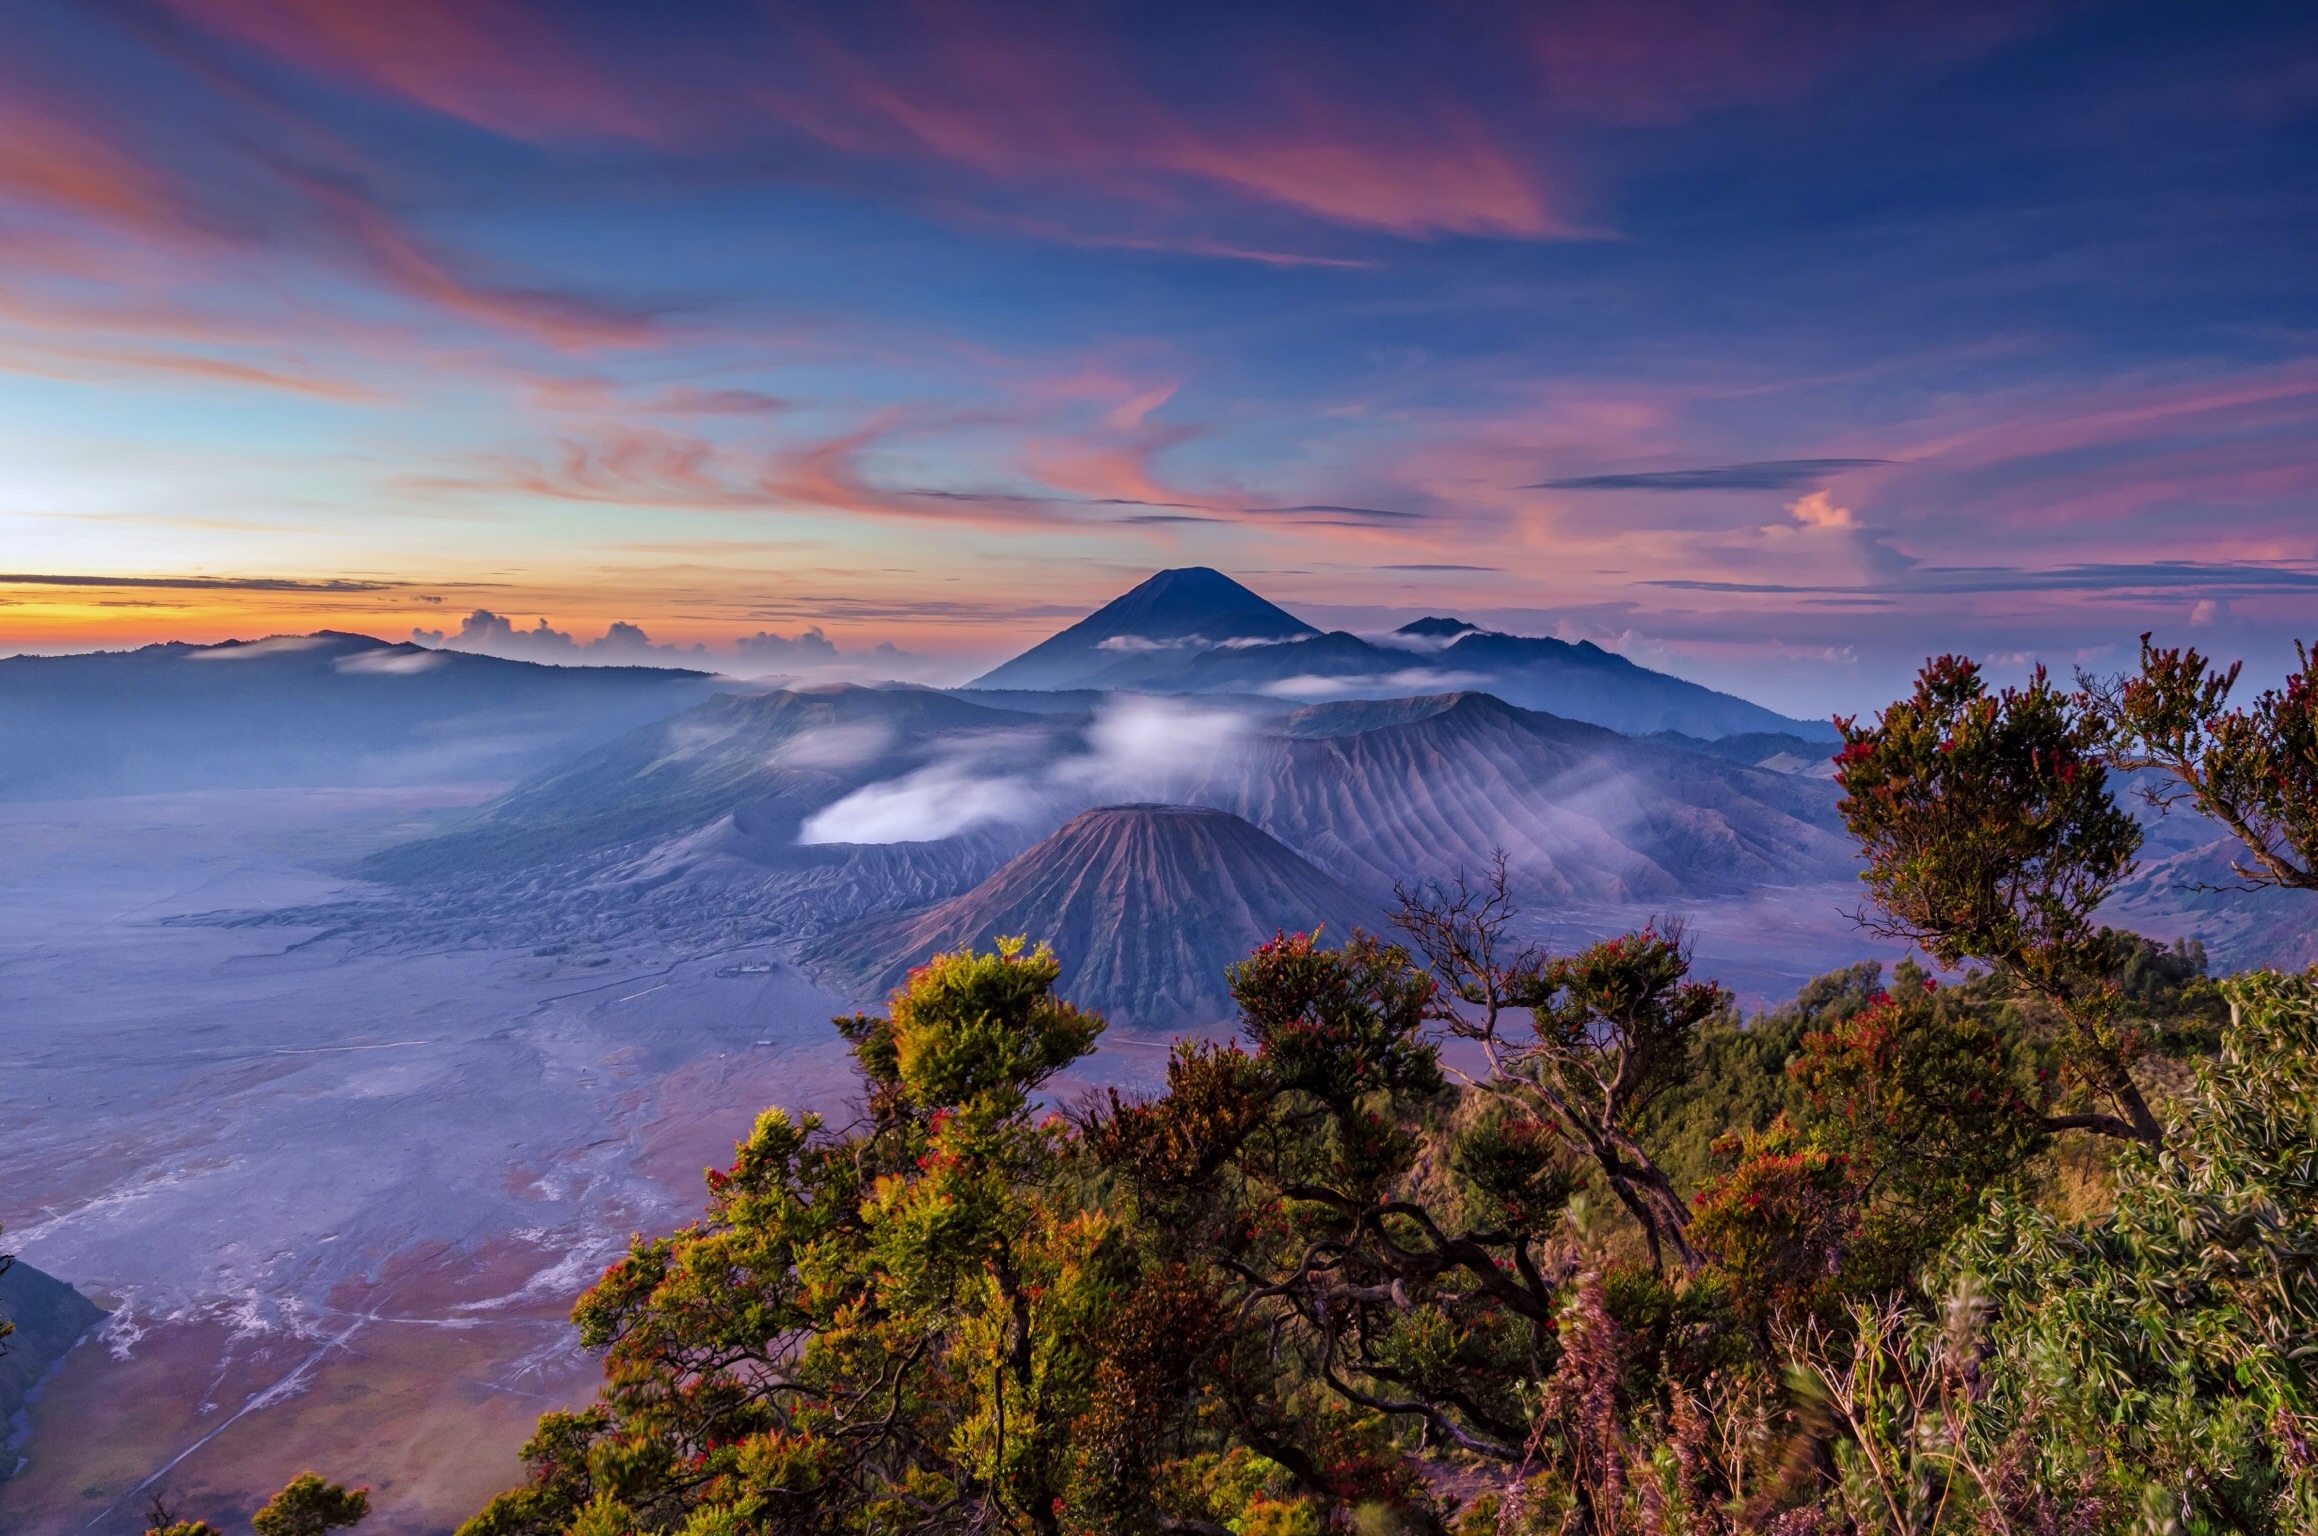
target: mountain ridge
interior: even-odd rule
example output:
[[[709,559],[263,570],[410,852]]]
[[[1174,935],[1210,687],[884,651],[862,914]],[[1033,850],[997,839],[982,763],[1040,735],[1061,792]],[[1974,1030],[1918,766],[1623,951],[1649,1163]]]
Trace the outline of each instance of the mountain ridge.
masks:
[[[89,796],[224,787],[395,783],[416,778],[515,778],[739,685],[690,669],[636,667],[564,668],[327,631],[209,645],[167,642],[131,650],[1,658],[0,799]]]
[[[1837,740],[1830,723],[1789,718],[1758,704],[1639,664],[1592,643],[1489,631],[1454,617],[1430,616],[1405,625],[1381,642],[1346,631],[1321,631],[1210,567],[1163,570],[1078,622],[967,684],[964,691],[1051,690],[1131,690],[1158,693],[1255,695],[1307,701],[1346,697],[1388,698],[1466,688],[1485,690],[1514,704],[1635,734],[1672,731],[1697,738],[1782,732],[1808,741]]]

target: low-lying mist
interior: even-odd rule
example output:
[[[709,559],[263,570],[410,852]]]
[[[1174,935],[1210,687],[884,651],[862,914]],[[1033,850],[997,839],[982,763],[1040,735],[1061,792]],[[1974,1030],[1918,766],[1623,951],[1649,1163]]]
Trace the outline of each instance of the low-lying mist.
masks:
[[[1171,798],[1197,779],[1241,764],[1255,724],[1248,714],[1161,698],[1123,697],[1104,702],[1084,729],[1058,744],[1051,734],[1026,730],[959,733],[933,743],[930,760],[906,773],[855,790],[804,820],[798,840],[804,845],[933,841],[991,827],[1035,828],[1094,805]],[[861,750],[863,742],[819,742],[835,730],[804,739],[786,755],[792,759]]]

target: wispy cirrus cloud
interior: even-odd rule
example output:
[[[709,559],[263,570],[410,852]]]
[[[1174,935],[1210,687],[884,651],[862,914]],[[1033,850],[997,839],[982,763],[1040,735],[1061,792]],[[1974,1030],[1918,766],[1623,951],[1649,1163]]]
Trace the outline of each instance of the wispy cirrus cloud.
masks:
[[[37,573],[0,573],[0,586],[134,589],[151,588],[175,590],[342,594],[390,591],[405,583],[335,578],[228,577],[195,575],[149,576]]]
[[[1226,7],[1171,7],[1165,29],[1059,6],[874,4],[838,11],[714,6],[702,16],[726,36],[716,49],[607,16],[505,0],[417,0],[385,10],[353,0],[167,0],[186,22],[302,70],[530,143],[619,138],[667,149],[750,151],[778,126],[846,156],[936,164],[1005,186],[1051,192],[1009,211],[962,199],[958,210],[1079,243],[1192,251],[1268,263],[1359,264],[1357,256],[1252,245],[1221,230],[1202,205],[1221,198],[1343,228],[1409,236],[1565,237],[1599,232],[1558,142],[1592,124],[1665,126],[1720,107],[1793,98],[1869,55],[1927,60],[1969,55],[2036,24],[2041,6],[1901,7],[1873,18],[1808,16],[1776,3],[1579,3],[1541,12],[1507,6],[1406,18],[1365,34],[1321,7],[1266,16]]]
[[[1900,578],[1863,586],[1832,586],[1671,578],[1650,579],[1643,584],[1679,590],[1770,594],[1871,595],[2025,593],[2089,593],[2128,596],[2157,592],[2192,591],[2205,595],[2238,596],[2292,592],[2318,592],[2318,559],[2297,566],[2240,564],[2171,560],[2134,563],[2084,563],[2043,569],[1997,566],[1913,566]]]
[[[1819,458],[1764,461],[1687,469],[1587,475],[1538,482],[1523,489],[1683,492],[1692,491],[1776,490],[1817,483],[1841,472],[1884,465],[1891,461],[1878,458]]]
[[[313,72],[414,103],[483,128],[526,139],[596,135],[652,139],[660,132],[653,107],[635,99],[617,72],[587,59],[554,11],[504,0],[400,0],[388,7],[351,0],[163,0],[181,18]]]

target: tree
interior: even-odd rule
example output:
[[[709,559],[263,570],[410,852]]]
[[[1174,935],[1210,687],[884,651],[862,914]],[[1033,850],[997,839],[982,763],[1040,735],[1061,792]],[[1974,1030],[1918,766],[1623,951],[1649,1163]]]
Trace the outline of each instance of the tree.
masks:
[[[1052,995],[1060,967],[1050,951],[1007,939],[994,954],[941,954],[912,973],[883,1016],[838,1020],[863,1075],[867,1120],[842,1135],[768,1109],[728,1170],[711,1173],[708,1217],[664,1239],[639,1239],[574,1309],[584,1343],[607,1354],[607,1386],[589,1411],[547,1415],[525,1453],[532,1477],[467,1523],[469,1536],[574,1530],[884,1532],[1005,1528],[1051,1533],[1134,1477],[1073,1433],[1089,1417],[1113,1452],[1132,1453],[1149,1426],[1139,1419],[1173,1388],[1166,1370],[1196,1347],[1197,1307],[1186,1303],[1153,1317],[1120,1234],[1071,1186],[1071,1129],[1058,1117],[1033,1118],[1032,1097],[1053,1074],[1090,1050],[1103,1023]]]
[[[1800,1325],[1807,1316],[1832,1324],[1852,1304],[1878,1304],[1913,1292],[1919,1269],[1979,1213],[1990,1190],[2012,1183],[2049,1138],[2044,1112],[2054,1087],[2027,1043],[2001,1025],[1996,1007],[1964,989],[1940,987],[1918,967],[1903,961],[1887,991],[1803,1034],[1785,1069],[1800,1102],[1759,1132],[1734,1128],[1719,1144],[1728,1168],[1696,1197],[1695,1238],[1728,1272],[1737,1302],[1765,1332]]]
[[[2146,632],[2141,637],[2139,672],[2103,678],[2079,674],[2086,711],[2110,764],[2125,771],[2151,771],[2162,777],[2144,792],[2162,810],[2185,802],[2227,827],[2243,844],[2252,863],[2233,862],[2233,870],[2252,886],[2279,886],[2318,891],[2318,682],[2310,649],[2297,642],[2298,667],[2280,689],[2264,690],[2249,709],[2226,707],[2243,663],[2220,670],[2194,649],[2157,649]]]
[[[145,1536],[223,1536],[207,1521],[182,1519],[172,1503],[165,1484],[148,1493]]]
[[[1991,693],[1970,660],[1946,655],[1925,665],[1912,697],[1891,704],[1870,727],[1838,719],[1846,745],[1835,759],[1843,815],[1867,862],[1862,874],[1879,912],[1861,919],[1873,931],[1919,944],[1944,967],[1978,959],[2058,1014],[2070,1066],[2090,1089],[2122,1112],[2071,1115],[2055,1121],[2054,1128],[2082,1128],[2159,1144],[2164,1134],[2130,1071],[2144,1042],[2125,1013],[2117,975],[2138,940],[2094,923],[2092,914],[2132,868],[2141,833],[2107,791],[2102,730],[2037,670],[2026,687]]]
[[[1535,1126],[1496,1117],[1467,1127],[1445,1159],[1426,1156],[1450,1099],[1433,1047],[1422,1038],[1434,988],[1403,950],[1363,935],[1332,951],[1303,934],[1276,937],[1232,969],[1229,979],[1254,1048],[1180,1041],[1170,1062],[1166,1095],[1142,1102],[1116,1094],[1087,1124],[1094,1155],[1124,1181],[1128,1214],[1172,1261],[1220,1275],[1225,1317],[1211,1389],[1234,1437],[1286,1469],[1298,1490],[1337,1505],[1414,1496],[1391,1456],[1351,1431],[1355,1425],[1298,1396],[1305,1385],[1361,1412],[1416,1419],[1432,1437],[1496,1460],[1517,1460],[1525,1419],[1515,1388],[1549,1346],[1555,1299],[1531,1246],[1556,1223],[1572,1182]],[[1426,1198],[1429,1172],[1461,1187],[1466,1200]]]
[[[354,1526],[369,1514],[369,1492],[367,1488],[350,1489],[323,1479],[320,1475],[309,1471],[292,1479],[251,1517],[258,1536],[323,1536],[330,1530]]]
[[[1479,1042],[1490,1068],[1479,1086],[1526,1116],[1549,1124],[1598,1169],[1611,1191],[1640,1226],[1655,1269],[1669,1252],[1687,1270],[1700,1261],[1684,1234],[1690,1215],[1681,1194],[1638,1139],[1635,1127],[1657,1098],[1689,1077],[1701,1026],[1729,1011],[1729,996],[1715,983],[1689,980],[1690,952],[1679,922],[1601,941],[1572,956],[1554,957],[1510,937],[1517,917],[1502,852],[1476,884],[1460,873],[1452,883],[1397,888],[1397,920],[1425,956],[1443,998],[1434,1015],[1451,1034]]]

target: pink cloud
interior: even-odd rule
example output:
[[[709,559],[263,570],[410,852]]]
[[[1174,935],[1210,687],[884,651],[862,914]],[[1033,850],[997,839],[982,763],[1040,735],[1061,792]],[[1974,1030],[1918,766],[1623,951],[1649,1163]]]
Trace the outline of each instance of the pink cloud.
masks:
[[[1486,233],[1532,236],[1573,233],[1533,156],[1509,146],[1444,88],[1404,87],[1386,107],[1368,91],[1330,92],[1286,59],[1266,72],[1262,88],[1196,112],[1171,104],[1146,85],[1114,42],[1092,32],[1001,25],[989,14],[922,8],[914,11],[906,53],[885,44],[874,57],[823,32],[809,37],[818,66],[809,87],[766,89],[758,98],[767,109],[835,146],[867,153],[921,152],[1007,182],[1067,176],[1083,188],[1171,209],[1189,201],[1189,181],[1337,223],[1407,234]]]
[[[1248,209],[1412,237],[1464,234],[1536,239],[1598,233],[1562,157],[1573,125],[1664,125],[1716,109],[1790,99],[1872,56],[1938,61],[1975,51],[2040,21],[2046,5],[1987,3],[1812,14],[1752,0],[1659,0],[1409,14],[1403,34],[1383,40],[1308,34],[1288,43],[1255,13],[1181,27],[1172,47],[1199,56],[1196,87],[1186,86],[1183,60],[1089,14],[974,3],[766,12],[722,30],[718,52],[705,55],[664,29],[613,38],[602,20],[518,0],[165,0],[189,20],[299,68],[505,135],[535,141],[613,137],[688,149],[741,148],[778,126],[848,154],[967,170],[1047,209],[997,208],[938,184],[919,189],[964,217],[1041,231],[1079,243],[1182,250],[1283,265],[1346,261],[1218,226],[1217,193]],[[1079,205],[1053,217],[1058,192]]]
[[[560,349],[574,351],[643,344],[660,336],[659,327],[644,316],[613,306],[543,289],[496,284],[474,278],[387,214],[380,206],[346,187],[307,179],[301,186],[334,242],[372,275],[393,289],[456,316],[502,330],[527,334]]]
[[[0,201],[94,216],[109,223],[147,228],[175,223],[181,215],[164,179],[133,156],[94,131],[53,112],[37,109],[33,98],[12,81],[0,80]]]
[[[547,13],[503,0],[397,0],[390,5],[361,0],[164,0],[189,19],[314,72],[345,80],[508,136],[531,139],[581,135],[655,139],[661,131],[651,111],[632,100],[622,82],[586,61]]]

